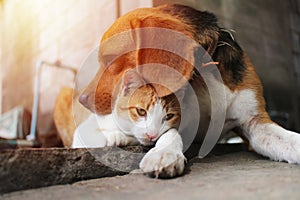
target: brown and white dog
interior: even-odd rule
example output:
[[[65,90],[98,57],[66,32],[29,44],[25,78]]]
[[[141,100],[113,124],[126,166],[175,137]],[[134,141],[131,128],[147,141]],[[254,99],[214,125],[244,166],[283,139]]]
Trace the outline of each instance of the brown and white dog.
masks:
[[[230,32],[219,27],[215,16],[211,13],[199,11],[189,7],[180,5],[166,5],[155,8],[137,9],[118,19],[104,35],[100,46],[99,61],[102,65],[98,73],[79,99],[82,104],[92,112],[100,116],[110,115],[114,106],[115,98],[113,94],[116,86],[120,83],[125,72],[130,69],[150,63],[158,63],[174,69],[191,85],[197,96],[201,110],[201,121],[198,132],[206,132],[213,112],[223,110],[220,108],[225,106],[224,113],[225,118],[222,133],[225,133],[233,129],[239,133],[251,146],[256,152],[273,160],[300,164],[300,135],[284,129],[272,121],[265,109],[265,101],[263,97],[263,89],[254,67],[245,53],[238,44]],[[197,50],[191,46],[186,45],[180,46],[194,59],[192,64],[185,59],[168,51],[150,48],[137,48],[117,56],[113,62],[107,64],[104,60],[113,54],[119,54],[113,49],[120,49],[117,45],[126,46],[127,40],[114,43],[109,47],[104,42],[128,30],[135,40],[135,44],[158,42],[146,34],[141,34],[132,31],[150,27],[160,28],[178,32],[195,41],[210,55],[217,67],[223,82],[218,81],[212,74],[203,74],[199,75],[195,70],[196,65],[203,62],[193,56]],[[183,173],[184,157],[178,152],[182,152],[182,142],[179,136],[175,138],[174,133],[170,133],[170,135],[158,140],[155,148],[144,157],[140,165],[141,169],[145,172],[155,172],[155,176],[174,176]],[[143,69],[149,77],[160,76],[173,87],[172,92],[184,87],[188,83],[173,79],[163,72],[159,73],[152,68]],[[224,98],[216,99],[214,103],[206,99],[211,98],[204,80],[206,78],[219,88],[223,88]],[[179,158],[170,164],[160,163],[167,154],[155,155],[155,149],[160,147],[171,148],[173,153]],[[161,97],[169,95],[170,91],[158,85],[154,87]],[[168,143],[172,139],[172,146]],[[190,115],[194,116],[192,109]],[[207,108],[214,105],[213,109]],[[106,45],[105,49],[101,48]]]

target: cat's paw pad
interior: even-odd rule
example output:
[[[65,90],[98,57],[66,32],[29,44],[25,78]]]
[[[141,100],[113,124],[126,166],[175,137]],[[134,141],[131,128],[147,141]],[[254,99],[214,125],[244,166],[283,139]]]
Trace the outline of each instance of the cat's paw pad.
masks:
[[[140,163],[140,167],[143,172],[148,175],[152,177],[159,178],[169,178],[181,175],[183,173],[185,165],[186,159],[182,152],[178,151],[170,150],[167,149],[155,151],[155,149],[152,149],[146,154]]]

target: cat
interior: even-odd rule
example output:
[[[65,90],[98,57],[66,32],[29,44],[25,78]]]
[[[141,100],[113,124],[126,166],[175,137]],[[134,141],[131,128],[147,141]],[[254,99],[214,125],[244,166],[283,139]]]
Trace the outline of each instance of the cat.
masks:
[[[141,144],[147,146],[152,146],[155,144],[155,147],[149,151],[139,165],[145,172],[149,171],[149,175],[157,177],[171,177],[182,174],[186,159],[182,151],[182,143],[179,134],[177,130],[179,126],[181,117],[181,109],[179,100],[183,98],[181,92],[173,93],[164,97],[159,97],[152,85],[147,83],[136,70],[132,69],[125,72],[121,84],[114,108],[111,114],[102,116],[92,115],[75,130],[72,148],[98,147],[111,146],[119,146],[136,145]],[[153,170],[147,170],[149,166],[147,157],[156,157],[160,160],[160,152],[173,157],[163,160],[162,166],[168,165],[169,170],[164,170],[164,173],[160,172],[156,172],[152,174]],[[174,145],[178,147],[168,154],[166,146]],[[154,143],[159,139],[159,143]]]
[[[203,139],[202,133],[210,129],[209,124],[214,115],[218,117],[223,114],[225,119],[224,124],[217,125],[222,129],[222,134],[226,134],[229,130],[234,130],[247,141],[254,151],[275,161],[284,161],[291,163],[300,164],[300,134],[284,129],[272,121],[266,111],[262,85],[253,65],[246,54],[229,31],[218,26],[216,17],[211,13],[199,11],[189,7],[180,5],[164,5],[159,7],[135,10],[120,18],[104,34],[99,52],[99,59],[101,66],[99,72],[79,98],[80,102],[93,113],[90,117],[77,127],[75,132],[72,147],[91,147],[135,145],[136,144],[155,145],[143,158],[139,165],[142,171],[156,177],[174,177],[182,174],[186,159],[183,154],[186,142],[189,137],[189,129],[196,124],[199,128],[195,141]],[[127,43],[135,39],[134,45],[157,43],[157,37],[145,33],[139,34],[138,29],[147,27],[157,27],[167,30],[177,31],[194,40],[205,49],[215,62],[222,78],[221,82],[214,73],[204,72],[200,74],[190,65],[173,53],[159,49],[134,49],[123,54],[114,62],[107,64],[105,60],[105,54],[118,54],[118,47],[129,47]],[[186,79],[186,83],[179,82],[167,73],[156,71],[155,67],[150,68],[143,74],[136,67],[148,63],[160,63],[174,69]],[[168,91],[148,82],[145,76],[166,79],[173,88]],[[106,41],[123,32],[130,33],[130,40],[118,40],[107,48],[103,47]],[[184,45],[177,48],[182,49],[192,57],[196,54],[197,50]],[[116,100],[112,94],[113,88],[121,82]],[[165,39],[159,42],[174,42],[172,36],[168,35]],[[194,90],[198,103],[192,103],[191,94]],[[214,89],[209,91],[202,80],[214,86]],[[200,124],[194,119],[200,113]],[[201,64],[202,60],[195,60],[195,65]],[[203,67],[208,65],[210,63],[204,63]],[[193,109],[199,106],[201,110]],[[183,116],[184,112],[189,114]]]

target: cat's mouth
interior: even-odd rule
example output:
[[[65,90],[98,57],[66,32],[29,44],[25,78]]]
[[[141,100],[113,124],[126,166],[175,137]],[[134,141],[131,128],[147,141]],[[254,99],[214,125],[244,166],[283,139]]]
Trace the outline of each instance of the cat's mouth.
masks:
[[[142,141],[141,144],[145,146],[153,146],[155,143],[155,141]]]
[[[153,134],[149,133],[147,133],[142,136],[136,139],[143,145],[146,146],[153,146],[156,142],[163,134],[155,133],[156,134],[151,133]],[[171,129],[167,129],[164,133],[170,130]]]
[[[155,136],[149,136],[149,134],[145,134],[143,137],[137,138],[142,145],[147,146],[153,146],[160,137],[162,135],[158,134],[154,137]]]
[[[157,140],[157,138],[155,139],[150,139],[146,137],[142,137],[144,138],[137,138],[142,145],[147,146],[153,146]]]

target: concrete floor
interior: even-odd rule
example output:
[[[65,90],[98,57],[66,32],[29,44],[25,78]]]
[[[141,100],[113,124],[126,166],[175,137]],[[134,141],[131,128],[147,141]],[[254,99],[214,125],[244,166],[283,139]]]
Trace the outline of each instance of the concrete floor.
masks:
[[[0,199],[45,200],[63,199],[64,200],[77,200],[86,199],[90,200],[109,199],[145,199],[170,199],[174,200],[181,199],[261,199],[300,199],[300,166],[285,163],[273,162],[265,159],[253,153],[245,152],[237,152],[219,156],[212,156],[201,160],[197,159],[190,161],[187,172],[184,176],[178,178],[167,180],[151,179],[137,172],[125,176],[121,176],[110,178],[105,178],[79,182],[69,185],[55,186],[31,190],[21,191],[7,194],[0,196]]]

